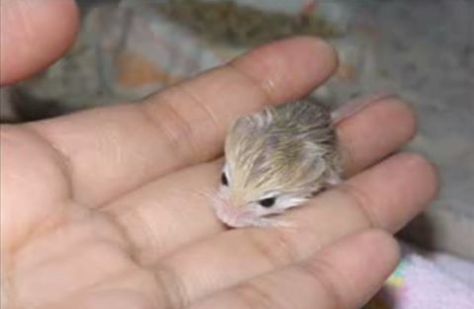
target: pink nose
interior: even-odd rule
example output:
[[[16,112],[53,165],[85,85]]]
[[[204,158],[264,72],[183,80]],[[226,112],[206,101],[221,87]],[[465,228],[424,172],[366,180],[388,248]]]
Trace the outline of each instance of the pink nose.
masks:
[[[240,211],[240,209],[236,207],[229,206],[225,207],[220,207],[217,211],[216,213],[219,219],[227,225],[233,227],[242,227],[248,225],[248,222],[250,218],[250,213],[247,211]]]

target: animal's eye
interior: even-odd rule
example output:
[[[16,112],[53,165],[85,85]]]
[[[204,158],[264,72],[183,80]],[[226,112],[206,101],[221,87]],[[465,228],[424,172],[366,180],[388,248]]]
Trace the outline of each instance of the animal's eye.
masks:
[[[229,185],[228,184],[228,180],[224,172],[223,174],[222,172],[221,177],[221,183],[225,186]]]
[[[266,208],[268,208],[272,207],[275,203],[276,199],[275,197],[270,197],[272,198],[266,198],[259,201],[258,203],[262,206]]]

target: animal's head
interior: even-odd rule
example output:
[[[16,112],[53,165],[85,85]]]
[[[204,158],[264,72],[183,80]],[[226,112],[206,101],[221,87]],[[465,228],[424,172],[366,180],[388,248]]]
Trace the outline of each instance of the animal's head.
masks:
[[[324,150],[319,148],[315,143],[306,141],[304,134],[296,135],[289,132],[281,132],[274,122],[272,111],[267,110],[258,114],[241,118],[233,126],[227,137],[225,147],[225,162],[220,181],[219,195],[215,205],[217,216],[229,226],[239,227],[253,225],[259,225],[259,218],[280,213],[289,208],[297,206],[302,204],[322,187],[321,179],[327,168],[323,155]]]

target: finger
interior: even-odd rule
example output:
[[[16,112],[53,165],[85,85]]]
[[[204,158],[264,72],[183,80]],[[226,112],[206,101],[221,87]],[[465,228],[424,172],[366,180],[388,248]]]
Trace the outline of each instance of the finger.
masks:
[[[212,199],[218,186],[219,172],[222,166],[222,161],[194,167],[172,174],[141,188],[109,205],[107,209],[116,220],[120,223],[136,244],[139,259],[145,263],[149,261],[153,262],[160,256],[175,250],[180,246],[219,231],[223,228],[211,210]],[[376,162],[402,146],[414,134],[414,119],[413,115],[406,105],[397,100],[387,100],[373,105],[354,117],[346,120],[339,130],[339,135],[346,153],[346,169],[352,173]],[[371,136],[366,136],[369,131]]]
[[[203,308],[227,308],[232,309],[255,308],[302,308],[361,308],[378,290],[397,264],[399,257],[398,245],[391,236],[381,231],[373,230],[346,238],[329,247],[307,261],[297,265],[293,265],[266,275],[256,278],[204,300],[190,307],[194,309]]]
[[[419,156],[404,154],[388,159],[351,179],[339,187],[321,194],[305,206],[286,213],[280,219],[290,223],[293,228],[257,228],[235,229],[187,246],[157,261],[156,270],[159,276],[163,272],[169,276],[175,278],[186,299],[197,299],[201,297],[287,265],[307,259],[320,249],[343,237],[371,228],[379,228],[394,232],[423,209],[426,204],[434,198],[436,187],[436,177],[432,166]]]
[[[0,2],[0,27],[1,31],[0,40],[0,84],[10,84],[28,77],[49,65],[63,54],[72,42],[78,27],[78,12],[74,0],[9,0]]]
[[[412,139],[416,132],[416,119],[413,110],[405,103],[397,98],[393,97],[372,103],[365,111],[354,114],[349,121],[342,122],[338,125],[337,129],[344,161],[344,172],[346,176],[350,176],[378,162],[388,155],[396,151],[405,144]]]
[[[143,104],[129,105],[112,108],[96,110],[44,122],[33,124],[34,129],[64,154],[70,164],[76,196],[81,202],[89,204],[101,203],[126,192],[155,177],[190,164],[209,160],[220,154],[226,130],[236,117],[261,109],[264,105],[280,103],[303,95],[328,78],[337,65],[333,49],[321,41],[313,38],[296,38],[273,43],[256,50],[224,66],[164,91],[153,97]]]

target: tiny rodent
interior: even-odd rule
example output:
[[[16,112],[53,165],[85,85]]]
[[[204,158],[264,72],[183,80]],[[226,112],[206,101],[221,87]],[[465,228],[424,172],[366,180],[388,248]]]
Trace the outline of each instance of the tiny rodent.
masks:
[[[303,204],[321,190],[340,182],[342,173],[341,151],[335,129],[335,125],[370,104],[392,95],[380,94],[364,99],[350,102],[331,112],[327,106],[313,99],[308,98],[275,107],[267,107],[263,111],[239,118],[233,125],[228,133],[225,143],[225,161],[221,176],[217,196],[213,204],[216,215],[222,222],[231,227],[257,226],[261,227],[290,225],[285,222],[271,217]]]
[[[341,167],[338,141],[329,108],[321,103],[307,98],[276,107],[268,107],[257,113],[239,118],[229,130],[225,143],[225,164],[221,175],[219,192],[214,207],[218,218],[231,227],[283,225],[283,222],[267,216],[283,213],[287,209],[301,205],[326,186],[338,183],[341,175]]]

